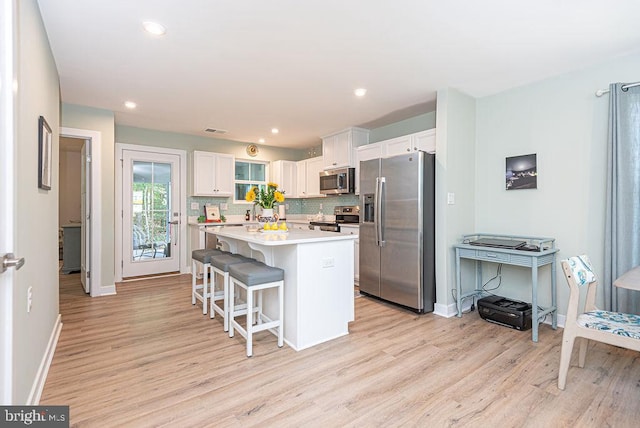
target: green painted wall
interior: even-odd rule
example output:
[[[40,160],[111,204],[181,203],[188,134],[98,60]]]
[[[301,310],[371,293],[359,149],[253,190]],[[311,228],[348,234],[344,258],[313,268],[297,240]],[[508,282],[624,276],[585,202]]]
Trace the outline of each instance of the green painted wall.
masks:
[[[385,126],[376,128],[370,130],[369,139],[369,143],[373,143],[401,136],[435,128],[436,126],[436,111],[420,115]]]
[[[17,65],[16,86],[15,132],[16,138],[14,172],[16,180],[14,252],[17,256],[25,258],[25,265],[15,273],[11,319],[1,321],[12,323],[9,349],[11,365],[11,404],[33,404],[32,389],[39,374],[39,367],[44,357],[59,314],[58,257],[58,181],[59,173],[58,162],[59,140],[57,132],[60,118],[59,78],[36,0],[21,0],[17,9],[17,18],[12,32],[15,39],[15,57]],[[38,120],[40,116],[44,117],[52,131],[52,178],[50,191],[38,188]],[[33,303],[31,311],[27,313],[27,289],[32,288]]]
[[[115,138],[118,143],[151,146],[186,150],[188,152],[195,150],[232,154],[239,159],[248,159],[269,161],[278,160],[300,160],[306,158],[306,150],[300,150],[274,147],[263,145],[258,145],[259,151],[257,156],[251,157],[246,154],[247,143],[221,139],[153,130],[119,125],[115,125]]]
[[[554,237],[560,250],[557,260],[578,254],[588,254],[593,262],[596,274],[602,278],[604,259],[604,232],[608,113],[608,95],[595,97],[595,90],[608,88],[610,82],[634,82],[640,79],[640,54],[635,54],[574,72],[555,77],[479,99],[477,105],[477,130],[475,188],[476,198],[476,229],[492,233],[521,234]],[[505,191],[505,157],[537,153],[538,189]],[[515,268],[503,269],[503,285],[497,293],[529,301],[528,286],[531,281],[527,273]],[[559,313],[565,314],[569,295],[564,277],[558,267],[557,274]],[[541,270],[541,304],[548,305],[550,300],[548,267]],[[486,276],[496,274],[494,270],[486,272]]]
[[[100,287],[112,287],[115,282],[115,273],[114,269],[115,263],[115,207],[115,157],[114,118],[113,112],[107,110],[69,104],[62,104],[62,114],[61,121],[63,127],[67,127],[101,132],[101,147],[97,148],[100,152],[101,186],[100,192],[102,202],[100,206],[102,227],[101,236],[101,250],[100,254],[101,262]]]

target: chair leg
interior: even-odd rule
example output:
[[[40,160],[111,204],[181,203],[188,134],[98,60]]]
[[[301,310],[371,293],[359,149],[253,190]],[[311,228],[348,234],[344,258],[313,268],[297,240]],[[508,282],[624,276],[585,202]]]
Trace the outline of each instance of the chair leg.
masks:
[[[586,359],[586,355],[589,342],[590,341],[586,338],[581,338],[580,342],[579,359],[579,367],[582,368],[584,367]]]
[[[229,287],[229,310],[227,318],[228,318],[228,325],[229,337],[234,337],[234,333],[233,322],[235,315],[235,284],[230,280]]]
[[[278,288],[279,310],[279,315],[278,338],[278,346],[283,348],[283,332],[284,328],[283,317],[284,313],[283,296],[284,292],[282,283]]]
[[[247,306],[246,317],[246,349],[247,357],[252,357],[252,346],[253,324],[253,291],[247,286],[246,295]]]
[[[203,315],[207,315],[207,310],[208,280],[208,265],[204,263],[203,268],[203,288],[202,293],[203,303],[203,307],[202,311]]]
[[[211,276],[210,287],[210,294],[209,309],[210,317],[211,319],[215,318],[215,312],[213,308],[214,304],[215,291],[216,287],[216,273],[212,270],[214,269],[210,269]]]
[[[229,330],[229,317],[230,309],[229,298],[230,300],[229,293],[229,287],[230,289],[229,280],[229,275],[226,271],[223,278],[223,298],[224,296],[223,309],[224,313],[223,326],[225,332]]]
[[[573,347],[575,339],[575,337],[571,334],[568,335],[566,329],[563,335],[558,380],[558,387],[561,391],[565,389],[567,375],[568,371]]]
[[[192,270],[191,268],[192,274],[192,305],[195,305],[196,301],[195,295],[196,289],[196,261],[192,259]]]

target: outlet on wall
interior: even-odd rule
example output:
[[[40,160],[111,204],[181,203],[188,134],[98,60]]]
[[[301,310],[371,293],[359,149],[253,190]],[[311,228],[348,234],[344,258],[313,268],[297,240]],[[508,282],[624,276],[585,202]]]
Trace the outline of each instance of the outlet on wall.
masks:
[[[333,267],[335,264],[335,259],[332,257],[327,257],[322,259],[322,267],[325,268]]]
[[[32,299],[33,295],[32,291],[32,287],[30,285],[27,290],[27,311],[28,313],[31,311],[32,305]]]
[[[200,208],[199,203],[197,202],[191,202],[191,209],[194,210],[199,210]]]

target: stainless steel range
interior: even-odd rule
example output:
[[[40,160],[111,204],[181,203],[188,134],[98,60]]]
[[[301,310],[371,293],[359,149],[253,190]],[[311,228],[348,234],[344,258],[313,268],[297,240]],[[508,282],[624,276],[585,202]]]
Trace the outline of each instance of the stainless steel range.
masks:
[[[335,221],[312,221],[308,224],[310,229],[315,230],[318,228],[323,231],[340,232],[340,224],[358,224],[360,217],[360,206],[336,206],[334,209]]]

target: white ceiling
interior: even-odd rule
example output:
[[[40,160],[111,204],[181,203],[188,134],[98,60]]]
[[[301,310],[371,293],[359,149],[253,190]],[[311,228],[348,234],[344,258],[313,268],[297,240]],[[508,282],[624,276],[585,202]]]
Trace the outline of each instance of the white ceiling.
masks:
[[[62,100],[67,103],[90,106],[114,111],[116,124],[250,142],[265,138],[267,145],[300,148],[318,145],[320,136],[352,126],[377,127],[435,109],[436,90],[451,86],[477,98],[640,50],[640,0],[547,0],[527,1],[505,0],[320,0],[38,0],[60,76]],[[141,23],[147,19],[162,23],[168,30],[164,37],[151,36],[143,31]],[[223,136],[203,132],[208,126],[229,131]],[[352,91],[360,86],[368,89],[367,95],[359,100]],[[135,101],[139,108],[128,112],[123,104],[125,100]],[[279,135],[271,135],[271,127],[279,127]]]

